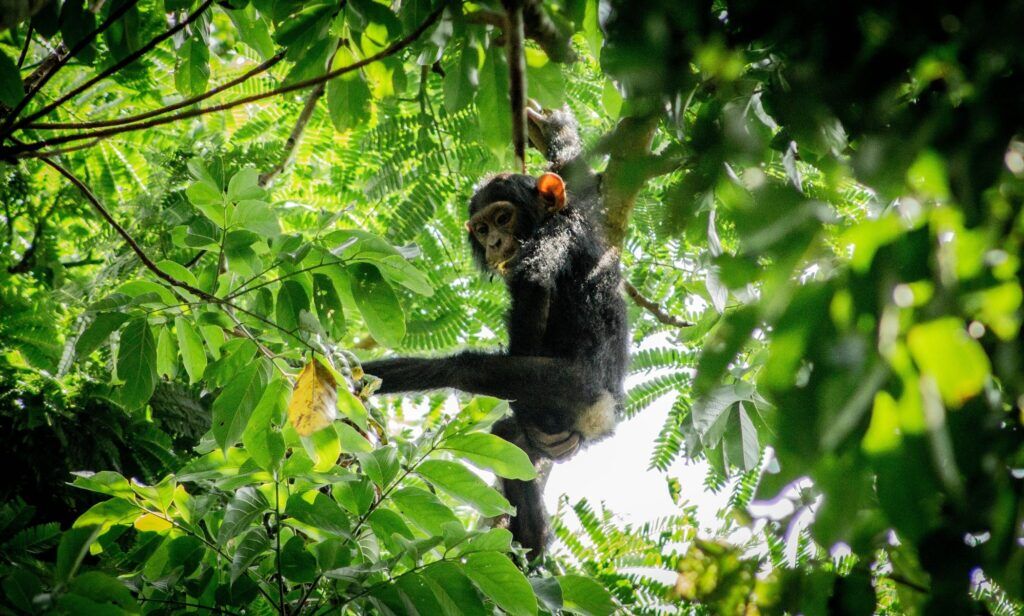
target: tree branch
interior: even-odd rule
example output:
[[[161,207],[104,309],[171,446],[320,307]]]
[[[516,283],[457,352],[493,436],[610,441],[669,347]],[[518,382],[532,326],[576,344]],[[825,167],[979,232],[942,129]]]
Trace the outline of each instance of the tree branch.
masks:
[[[569,42],[569,36],[559,30],[544,11],[540,0],[526,0],[523,4],[524,33],[526,37],[536,42],[551,60],[560,63],[573,63],[579,58]],[[506,30],[508,24],[505,15],[501,12],[489,9],[482,9],[465,15],[465,19],[471,23],[494,26]]]
[[[527,134],[526,99],[526,76],[524,50],[523,0],[503,0],[503,5],[506,11],[506,52],[509,71],[509,81],[510,111],[512,118],[512,138],[515,158],[521,173],[526,173],[525,153]]]
[[[122,237],[146,268],[162,280],[175,287],[186,290],[203,300],[222,307],[228,307],[247,315],[276,330],[294,339],[311,351],[316,353],[320,351],[298,336],[274,322],[259,314],[237,305],[226,299],[214,295],[178,279],[161,269],[143,250],[126,229],[120,225],[92,192],[87,185],[59,164],[48,158],[40,158],[43,162],[56,170],[78,188],[104,220]]]
[[[119,224],[85,184],[61,165],[48,158],[41,158],[41,160],[66,178],[81,191],[97,212],[125,241],[147,269],[169,284],[188,291],[196,296],[211,302],[221,303],[221,299],[174,277],[162,270],[142,249],[123,226]]]
[[[621,247],[627,231],[629,219],[635,205],[636,197],[649,178],[645,165],[650,156],[650,148],[660,117],[654,113],[649,115],[623,118],[612,132],[605,137],[601,147],[609,153],[609,161],[603,176],[602,187],[604,210],[604,226],[608,243],[614,247]]]
[[[90,44],[98,36],[112,25],[129,10],[137,4],[139,0],[129,0],[112,12],[104,22],[98,27],[83,38],[70,49],[66,55],[57,59],[51,70],[43,73],[35,85],[12,110],[0,125],[0,137],[9,135],[11,126],[21,112],[52,77],[66,65],[69,60]]]
[[[259,177],[259,186],[266,186],[282,172],[290,161],[297,145],[315,109],[318,102],[325,92],[325,84],[319,84],[312,89],[284,146],[281,160],[267,172]]]
[[[448,5],[442,2],[415,30],[378,53],[351,64],[310,79],[277,88],[270,91],[241,98],[217,105],[187,111],[135,124],[64,136],[2,148],[7,156],[23,157],[24,153],[55,145],[82,140],[107,137],[120,133],[141,130],[207,114],[225,110],[295,91],[302,90],[319,85],[344,74],[354,71],[395,54],[412,44],[431,26],[436,22]]]
[[[23,128],[49,130],[54,129],[90,129],[124,125],[144,120],[186,107],[210,98],[219,93],[245,82],[251,78],[270,69],[284,58],[286,51],[281,51],[242,75],[204,93],[154,110],[125,117],[99,121],[85,122],[32,123]]]
[[[180,22],[154,38],[138,49],[75,88],[16,123],[11,130],[15,130],[49,113],[103,79],[108,77],[136,60],[154,48],[159,44],[179,32],[200,17],[212,4],[214,0],[205,0],[196,10]]]
[[[30,22],[25,35],[25,40],[16,65],[19,71],[20,71],[23,65],[29,49],[34,31],[32,24]]]
[[[633,285],[628,280],[623,280],[623,285],[627,294],[635,303],[649,312],[660,322],[664,324],[680,328],[693,326],[695,324],[670,314],[663,309],[660,305],[645,296]]]

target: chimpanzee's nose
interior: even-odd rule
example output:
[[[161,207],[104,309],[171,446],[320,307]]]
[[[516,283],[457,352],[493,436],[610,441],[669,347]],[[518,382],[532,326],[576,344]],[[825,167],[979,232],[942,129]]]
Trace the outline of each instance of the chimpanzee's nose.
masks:
[[[499,249],[503,243],[503,237],[499,235],[491,239],[489,243],[489,247],[493,249]]]

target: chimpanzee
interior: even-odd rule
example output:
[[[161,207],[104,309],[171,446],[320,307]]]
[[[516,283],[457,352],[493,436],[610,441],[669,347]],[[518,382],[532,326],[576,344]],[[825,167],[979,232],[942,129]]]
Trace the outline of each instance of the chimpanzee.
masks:
[[[569,189],[558,174],[546,173],[537,178],[519,174],[500,174],[482,183],[470,200],[467,228],[474,257],[482,270],[503,276],[512,302],[507,315],[509,336],[507,352],[465,351],[449,357],[431,358],[399,357],[364,363],[364,371],[383,379],[377,394],[450,388],[510,400],[513,416],[495,423],[492,432],[522,447],[538,466],[573,456],[580,446],[609,435],[613,431],[624,394],[623,383],[628,361],[628,325],[621,291],[618,254],[604,243],[593,222],[599,211],[599,180],[583,159],[575,120],[567,109],[542,114],[529,110],[531,141],[545,152],[554,170],[566,174]],[[507,522],[515,538],[537,558],[549,540],[540,479],[529,482],[505,480],[501,488],[518,513]]]

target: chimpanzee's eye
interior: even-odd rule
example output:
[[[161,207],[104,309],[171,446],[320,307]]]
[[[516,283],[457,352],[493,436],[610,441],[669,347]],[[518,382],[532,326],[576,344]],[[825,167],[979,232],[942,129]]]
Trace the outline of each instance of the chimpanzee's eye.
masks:
[[[503,226],[507,224],[510,220],[511,216],[508,212],[500,212],[495,219],[496,224]]]
[[[476,227],[476,233],[479,235],[487,235],[488,231],[488,228],[486,224],[481,224]]]

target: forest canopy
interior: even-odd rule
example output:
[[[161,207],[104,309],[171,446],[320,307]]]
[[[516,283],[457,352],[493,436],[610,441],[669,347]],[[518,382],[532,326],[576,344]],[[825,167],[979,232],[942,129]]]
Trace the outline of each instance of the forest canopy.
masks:
[[[1024,608],[1024,268],[1024,179],[1022,2],[850,3],[833,2],[532,0],[0,0],[0,428],[5,433],[0,501],[0,612],[20,614],[557,614],[872,614],[1020,614]],[[490,479],[531,479],[536,471],[524,452],[487,431],[509,408],[506,401],[445,393],[377,399],[360,363],[394,353],[430,355],[499,347],[507,338],[505,288],[474,268],[464,228],[469,198],[482,178],[516,169],[514,91],[523,83],[532,106],[571,110],[580,124],[586,161],[601,174],[601,232],[620,259],[633,339],[624,422],[663,404],[670,409],[648,458],[678,506],[677,515],[627,524],[597,501],[565,502],[554,514],[556,549],[531,567],[507,530],[486,523],[512,509]],[[717,530],[702,529],[689,502],[706,490],[730,494]],[[679,459],[707,463],[705,486],[682,485],[670,470]],[[524,163],[534,176],[547,169],[543,153],[530,149]],[[513,50],[519,13],[525,37],[521,72]],[[751,502],[785,504],[780,515],[758,515]]]

